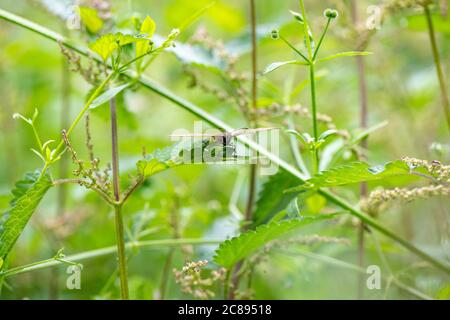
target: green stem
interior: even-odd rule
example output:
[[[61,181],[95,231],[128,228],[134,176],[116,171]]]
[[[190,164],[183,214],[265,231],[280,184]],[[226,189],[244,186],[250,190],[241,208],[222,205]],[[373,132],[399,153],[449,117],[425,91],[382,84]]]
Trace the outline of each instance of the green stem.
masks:
[[[305,61],[305,62],[310,63],[309,59],[304,55],[303,55],[301,51],[300,51],[282,36],[280,34],[280,39],[287,45],[295,52],[302,57]]]
[[[445,78],[443,72],[439,52],[437,47],[437,43],[433,24],[431,14],[427,3],[424,7],[425,14],[427,22],[429,35],[433,54],[434,61],[436,69],[437,75],[439,81],[442,105],[444,109],[444,111],[449,129],[450,129],[450,105],[447,91]]]
[[[38,145],[40,151],[45,157],[45,153],[44,152],[42,143],[36,128],[34,124],[34,122],[31,127],[32,127],[33,132]]]
[[[298,147],[298,141],[295,137],[295,136],[291,134],[289,135],[290,147],[296,162],[298,168],[308,177],[310,177],[310,174],[306,166]],[[294,122],[293,120],[293,116],[291,115],[287,118],[288,128],[291,130],[295,130]]]
[[[317,115],[316,94],[315,81],[315,77],[314,62],[309,65],[310,72],[311,104],[311,108],[313,133],[315,142],[319,141],[318,140],[318,130]],[[313,152],[314,164],[314,174],[318,173],[319,167],[319,157],[317,148],[314,148]]]
[[[424,252],[410,244],[403,240],[381,226],[374,220],[335,195],[325,190],[318,191],[333,203],[349,211],[349,213],[359,218],[378,231],[388,237],[394,240],[407,249],[430,263],[446,273],[450,276],[450,268],[446,266],[438,260],[428,255]],[[141,85],[152,91],[203,120],[214,127],[226,131],[232,131],[234,128],[226,123],[207,112],[196,105],[180,97],[166,88],[154,82],[145,76],[141,76],[137,80]],[[8,12],[0,9],[0,18],[4,19],[25,28],[42,35],[45,37],[54,41],[59,41],[81,54],[87,56],[89,51],[84,48],[81,48],[72,44],[61,36],[49,30]],[[237,137],[239,141],[268,159],[296,177],[301,181],[305,181],[306,176],[291,165],[283,160],[260,145],[242,135]],[[124,74],[131,78],[135,78],[137,73],[129,70]]]
[[[149,55],[156,51],[154,50],[149,50],[149,51],[137,57],[136,57],[125,63],[121,66],[118,68],[119,72],[122,72],[126,70],[128,66],[129,66],[133,63]]]
[[[232,272],[232,269],[231,269],[226,272],[226,276],[224,282],[224,300],[228,300],[229,298],[229,292],[230,280]]]
[[[200,239],[179,238],[181,239],[173,239],[155,240],[131,242],[125,243],[125,249],[131,250],[136,248],[157,247],[174,247],[186,245],[215,245],[219,244],[224,240]],[[64,263],[53,258],[23,266],[12,268],[1,273],[0,274],[0,278],[4,277],[5,278],[15,275],[34,271],[54,267]],[[65,261],[77,262],[99,257],[116,254],[117,252],[117,245],[106,247],[64,257]]]
[[[307,48],[308,52],[309,61],[312,61],[313,53],[312,51],[311,40],[309,36],[309,25],[308,25],[306,13],[304,5],[303,0],[299,0],[300,7],[302,16],[303,16],[304,34]]]
[[[309,60],[309,68],[311,99],[311,107],[313,135],[316,143],[318,140],[318,133],[317,112],[316,99],[315,76],[314,59],[317,53],[319,48],[330,22],[330,18],[325,29],[325,31],[320,39],[318,47],[313,54],[313,51],[309,34],[309,26],[307,20],[306,11],[304,5],[303,0],[299,0],[301,11],[303,17],[304,33]],[[319,163],[319,158],[318,151],[316,148],[313,150],[314,174],[318,173]]]
[[[450,268],[443,263],[425,253],[407,241],[401,238],[394,233],[380,225],[377,221],[354,208],[348,203],[342,199],[337,196],[323,190],[317,191],[323,196],[340,207],[349,211],[353,215],[357,217],[365,223],[373,228],[377,230],[386,236],[394,240],[408,250],[412,252],[423,259],[423,260],[428,261],[432,265],[450,275]]]
[[[251,95],[252,109],[254,112],[254,117],[252,120],[251,126],[256,127],[258,126],[256,108],[257,110],[257,50],[256,27],[256,13],[255,0],[250,0],[249,7],[250,5],[250,14],[251,36],[251,45],[252,49],[251,54],[252,85],[251,90]],[[249,173],[249,185],[245,216],[245,221],[252,221],[253,207],[254,206],[257,178],[257,165],[251,163]],[[249,225],[245,225],[243,229],[244,231]]]
[[[124,236],[124,231],[122,214],[120,205],[116,205],[114,209],[115,209],[115,223],[117,248],[118,258],[118,267],[120,280],[121,296],[122,300],[128,300],[129,298],[128,282],[127,277],[127,266],[125,245]]]
[[[116,99],[112,98],[110,101],[111,129],[112,151],[112,173],[114,197],[117,204],[114,206],[115,216],[115,221],[116,239],[118,250],[118,265],[121,288],[121,296],[123,300],[129,300],[129,294],[127,274],[127,263],[125,247],[125,242],[123,221],[122,212],[122,206],[120,203],[120,191],[119,168],[118,141],[117,115],[116,104]]]
[[[171,248],[168,253],[166,260],[164,264],[163,269],[161,280],[160,289],[160,299],[163,300],[166,298],[166,294],[169,282],[169,275],[170,277],[172,263],[175,255],[175,249]]]
[[[355,271],[363,275],[367,275],[366,269],[356,265],[348,263],[344,261],[330,257],[302,250],[296,250],[295,253],[299,253],[304,256],[322,262],[339,267]],[[405,291],[418,298],[426,300],[433,300],[433,298],[421,292],[416,289],[409,286],[400,281],[393,277],[392,281],[397,287]],[[386,282],[391,281],[390,277],[388,277],[381,275],[382,280]]]
[[[313,125],[313,132],[316,143],[318,138],[317,117],[317,111],[316,98],[315,77],[315,73],[314,64],[310,64],[309,68],[310,70],[310,76],[311,96],[312,117]]]
[[[66,136],[68,137],[80,121],[85,113],[89,108],[92,103],[100,94],[104,88],[115,74],[117,74],[115,72],[111,72],[97,88],[94,92],[90,97],[69,128],[66,132]],[[64,145],[64,141],[62,140],[61,140],[56,149],[55,155],[56,154],[60,152]],[[1,10],[0,13],[1,15]]]
[[[356,61],[358,72],[358,80],[360,104],[360,127],[363,129],[367,129],[368,117],[368,103],[367,90],[365,66],[362,56],[357,56]],[[364,223],[360,223],[358,227],[357,241],[358,251],[358,263],[361,268],[364,266],[365,254],[365,233],[366,227]],[[351,14],[353,23],[356,29],[359,22],[357,0],[352,0],[350,5],[351,7]],[[361,273],[358,279],[357,294],[357,298],[361,301],[364,297],[365,277]],[[362,182],[360,185],[360,199],[366,199],[368,192],[368,187],[367,182]],[[361,139],[360,145],[363,150],[367,150],[368,144],[367,136]],[[363,155],[363,160],[367,160],[366,155]],[[361,35],[358,41],[361,40]],[[362,48],[356,48],[359,50]]]

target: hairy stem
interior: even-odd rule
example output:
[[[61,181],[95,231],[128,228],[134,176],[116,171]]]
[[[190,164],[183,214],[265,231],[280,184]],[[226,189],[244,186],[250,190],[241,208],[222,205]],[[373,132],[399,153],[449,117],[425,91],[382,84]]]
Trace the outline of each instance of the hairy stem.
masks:
[[[110,106],[111,128],[111,132],[112,154],[112,167],[113,189],[115,201],[120,202],[120,190],[119,167],[118,141],[117,115],[116,98],[112,98],[110,101]]]
[[[124,228],[123,224],[122,211],[121,212],[122,206],[117,204],[114,208],[115,210],[115,217],[116,239],[117,243],[118,263],[119,275],[120,279],[121,297],[124,301],[129,299],[128,281],[127,278],[127,266],[125,245],[124,234]]]
[[[252,81],[252,95],[251,99],[253,112],[252,126],[257,128],[257,115],[256,111],[257,107],[257,54],[256,31],[256,13],[255,0],[249,0],[250,10],[251,40],[251,59]],[[252,216],[255,198],[257,165],[255,164],[251,164],[249,174],[249,184],[247,202],[245,213],[245,222],[250,222],[253,218]],[[237,264],[232,273],[232,280],[233,288],[237,288],[239,286],[240,278],[240,271],[242,266],[242,262]],[[231,290],[229,293],[229,298],[230,300],[234,299],[234,294],[235,290]],[[247,230],[250,224],[246,223],[242,228],[243,231]]]
[[[125,246],[124,230],[122,212],[122,204],[116,204],[114,207],[115,215],[116,243],[117,241],[118,263],[119,273],[121,288],[121,296],[124,301],[129,299],[128,281],[127,278],[127,266]],[[117,120],[116,99],[113,97],[110,101],[111,129],[112,153],[112,167],[113,189],[115,200],[118,203],[120,202],[120,192],[119,169],[118,140]]]
[[[295,255],[300,254],[308,258],[312,259],[331,265],[338,267],[343,268],[350,270],[355,271],[362,275],[367,276],[366,269],[360,267],[335,258],[303,250],[298,249],[295,251]],[[415,297],[426,300],[433,300],[433,298],[421,292],[416,289],[409,286],[400,281],[395,278],[391,280],[390,278],[383,275],[382,273],[381,278],[385,283],[392,281],[394,285]]]
[[[424,7],[425,14],[427,22],[429,36],[433,54],[434,61],[439,82],[440,87],[441,99],[442,104],[446,118],[449,129],[450,131],[450,106],[446,84],[445,78],[443,72],[439,53],[434,28],[430,11],[428,3]]]
[[[394,240],[408,250],[413,253],[420,257],[424,260],[429,262],[430,264],[439,269],[450,275],[450,267],[444,263],[438,260],[427,254],[413,245],[409,242],[399,237],[398,235],[382,226],[375,220],[369,216],[364,214],[358,210],[352,207],[352,205],[348,203],[344,200],[335,195],[323,190],[317,191],[323,196],[340,207],[349,211],[353,215],[360,219],[364,223],[372,227],[377,230],[381,233],[390,238]]]
[[[314,138],[317,143],[318,139],[318,135],[317,112],[316,101],[315,78],[315,74],[314,65],[312,62],[309,66],[310,74],[311,105],[312,111],[311,110],[312,117],[312,122],[313,132]],[[318,173],[319,169],[319,160],[318,149],[314,148],[313,152],[314,168],[313,172],[314,174]]]
[[[164,264],[161,282],[160,287],[160,299],[164,301],[166,294],[169,280],[169,276],[171,271],[170,269],[174,258],[176,248],[170,248],[168,255]],[[178,219],[178,212],[180,206],[178,196],[175,196],[173,206],[170,212],[170,223],[173,230],[173,235],[174,239],[180,238],[180,233]]]
[[[333,18],[328,18],[326,25],[320,39],[316,48],[313,55],[313,61],[315,60],[319,52],[319,50],[328,30],[330,23],[332,19]]]
[[[311,43],[309,26],[307,20],[306,13],[304,5],[303,0],[299,0],[301,11],[303,17],[304,35],[310,63],[309,64],[310,90],[311,98],[311,109],[312,121],[313,135],[316,142],[318,141],[318,132],[317,113],[316,96],[315,79],[315,75],[314,58],[318,51],[319,47],[317,48],[316,52],[313,52],[312,44]],[[318,173],[319,167],[319,159],[318,150],[314,147],[313,154],[314,169],[313,172],[314,174]],[[330,19],[329,19],[324,33],[320,40],[319,45],[320,45],[327,30],[329,25]]]
[[[92,103],[99,95],[115,74],[115,72],[111,72],[104,80],[96,89],[92,95],[90,97],[69,128],[66,132],[67,139],[69,137],[71,133],[83,117],[83,116],[89,108]],[[61,140],[56,149],[55,155],[56,154],[58,154],[64,146],[64,142],[65,141]]]
[[[251,30],[251,42],[252,50],[251,54],[252,82],[252,95],[251,99],[252,103],[252,107],[254,116],[252,126],[257,126],[256,110],[257,108],[257,54],[256,31],[256,15],[255,0],[250,0],[250,8]],[[252,221],[252,215],[255,195],[256,183],[256,176],[257,168],[256,164],[250,164],[249,182],[249,186],[247,202],[245,214],[245,221]]]
[[[228,270],[226,273],[226,276],[224,282],[224,300],[228,300],[229,298],[230,281],[231,275],[233,271],[232,270]]]
[[[364,61],[362,56],[357,56],[356,61],[358,72],[359,98],[360,100],[360,126],[363,130],[367,128],[368,120],[368,109],[367,88],[365,66]],[[360,268],[364,268],[365,244],[365,223],[360,223],[358,230],[357,240],[358,246],[358,264]],[[358,299],[363,299],[365,280],[365,275],[359,273],[357,296]],[[351,2],[351,10],[353,23],[356,28],[359,21],[358,14],[357,1],[353,0]],[[360,199],[367,197],[368,189],[367,182],[360,183]],[[363,150],[367,150],[368,144],[367,137],[362,139],[360,145]]]
[[[224,240],[204,239],[197,239],[182,238],[178,239],[171,239],[157,240],[139,241],[129,242],[125,244],[125,248],[129,250],[148,247],[176,247],[186,245],[215,245],[220,244]],[[4,277],[5,278],[15,275],[53,267],[63,264],[63,262],[52,258],[42,261],[22,266],[16,267],[0,272],[0,278]],[[64,257],[64,261],[77,262],[104,256],[115,254],[117,253],[117,246],[113,245],[105,248],[97,249],[76,254]]]
[[[61,128],[66,128],[69,124],[69,119],[71,108],[70,89],[71,91],[71,76],[68,62],[65,57],[62,57],[61,66],[61,96],[60,121]],[[58,190],[57,197],[57,205],[56,214],[61,215],[65,212],[67,199],[67,187],[64,183]],[[58,281],[58,271],[53,269],[50,274],[49,295],[50,300],[54,300],[58,299],[59,292]],[[66,177],[68,172],[68,158],[62,157],[59,163],[59,177]],[[53,248],[56,244],[55,242],[52,246]]]
[[[166,298],[166,294],[169,281],[170,270],[173,260],[175,253],[175,248],[170,248],[166,259],[164,264],[160,287],[160,299],[163,300]]]

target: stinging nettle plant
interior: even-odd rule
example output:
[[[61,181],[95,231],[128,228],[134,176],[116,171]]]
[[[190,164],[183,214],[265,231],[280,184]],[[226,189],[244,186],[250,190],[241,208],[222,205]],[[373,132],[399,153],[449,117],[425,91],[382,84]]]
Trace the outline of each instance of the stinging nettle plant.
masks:
[[[60,139],[44,141],[34,125],[38,119],[37,110],[31,119],[19,114],[14,115],[31,126],[37,147],[32,150],[43,162],[42,168],[25,176],[13,192],[15,197],[8,212],[0,217],[0,282],[11,275],[61,264],[72,264],[80,260],[117,252],[119,259],[118,273],[121,285],[121,298],[129,298],[127,274],[127,250],[143,246],[165,245],[170,246],[192,243],[216,243],[218,241],[173,239],[157,242],[140,241],[139,236],[131,237],[132,242],[126,243],[122,218],[124,204],[146,179],[162,171],[183,164],[182,153],[209,147],[211,142],[204,140],[195,145],[179,143],[144,156],[136,165],[136,171],[125,191],[120,190],[117,120],[117,99],[127,91],[142,86],[173,102],[214,126],[229,131],[231,126],[147,78],[143,73],[163,50],[173,52],[181,61],[195,84],[225,100],[234,102],[250,125],[255,115],[262,118],[262,110],[269,121],[276,121],[271,110],[250,109],[245,84],[247,77],[235,71],[234,58],[225,55],[225,68],[204,64],[205,69],[221,75],[225,90],[210,87],[200,83],[201,79],[191,67],[202,65],[195,61],[183,61],[182,45],[173,46],[178,35],[189,23],[184,24],[170,33],[165,40],[155,41],[156,23],[148,16],[142,22],[133,17],[135,32],[101,32],[105,27],[96,12],[82,8],[81,16],[90,37],[95,38],[89,45],[89,51],[48,30],[0,9],[0,17],[60,43],[63,53],[80,73],[93,85],[85,105],[70,126],[63,130]],[[387,125],[381,123],[357,133],[335,129],[332,117],[319,113],[316,81],[322,74],[315,68],[322,63],[340,57],[369,55],[369,52],[351,51],[320,58],[319,53],[328,31],[338,14],[336,10],[328,9],[323,12],[326,22],[320,37],[315,38],[309,24],[304,5],[300,0],[300,13],[291,11],[303,34],[304,50],[298,49],[276,30],[272,31],[271,38],[283,41],[297,55],[299,59],[272,63],[265,69],[264,74],[292,64],[308,68],[309,80],[298,85],[294,91],[302,91],[308,84],[311,95],[311,108],[289,106],[299,92],[290,92],[288,101],[277,101],[281,106],[273,112],[296,113],[312,119],[312,134],[297,129],[292,117],[287,117],[288,123],[286,133],[300,142],[300,146],[294,142],[290,146],[297,161],[296,168],[244,136],[239,138],[241,142],[275,162],[282,169],[263,185],[248,225],[238,236],[220,243],[212,260],[220,268],[209,272],[210,278],[203,278],[199,272],[209,262],[203,261],[187,263],[181,271],[174,270],[176,281],[183,291],[199,298],[210,298],[218,296],[212,291],[220,287],[224,297],[251,297],[251,281],[255,267],[272,247],[284,245],[281,237],[297,231],[312,223],[321,222],[327,225],[348,213],[364,222],[368,229],[377,231],[391,239],[445,273],[450,274],[448,265],[429,255],[381,225],[377,219],[384,203],[393,200],[404,200],[449,194],[449,166],[408,158],[393,161],[375,167],[359,160],[349,162],[348,151],[358,160],[361,152],[358,144],[373,132]],[[115,210],[117,246],[100,252],[91,252],[65,257],[60,251],[54,258],[21,267],[9,268],[7,258],[14,244],[41,200],[51,187],[68,183],[76,183],[95,192]],[[72,142],[73,130],[91,109],[104,108],[109,104],[111,123],[112,164],[103,169],[95,156],[90,138],[88,117],[86,121],[88,161],[80,159]],[[425,179],[430,184],[409,189],[377,190],[354,205],[335,194],[335,190],[342,186],[371,181],[379,181],[398,176],[411,176]],[[72,158],[75,178],[52,179],[51,169],[63,156]],[[323,237],[293,240],[287,244],[342,243],[336,239]],[[314,202],[326,201],[317,211],[324,214],[303,214],[302,209],[312,198]],[[420,298],[425,297],[395,279],[393,284]],[[97,64],[91,71],[79,63],[81,55]],[[312,170],[308,169],[302,158],[302,148],[311,156]],[[243,290],[240,281],[233,281],[233,272],[241,278],[248,278],[248,287]],[[345,141],[337,148],[329,148],[332,138]],[[200,12],[187,20],[191,22]],[[320,133],[321,124],[326,128]],[[334,165],[338,161],[345,164]]]
[[[89,94],[85,104],[67,130],[63,128],[59,143],[54,140],[43,141],[35,126],[38,116],[37,108],[31,119],[19,114],[14,114],[12,118],[24,120],[32,129],[38,149],[31,149],[43,162],[42,168],[26,175],[24,180],[18,182],[13,193],[15,197],[11,202],[9,211],[1,216],[0,243],[0,269],[4,269],[8,255],[37,206],[49,189],[54,186],[69,183],[76,183],[99,194],[102,199],[114,208],[121,294],[122,299],[129,299],[127,272],[127,256],[125,250],[125,236],[122,210],[125,203],[144,181],[155,174],[173,167],[188,163],[184,155],[194,154],[199,148],[201,155],[207,148],[214,148],[216,153],[221,146],[205,140],[192,144],[181,141],[171,146],[150,154],[144,154],[144,158],[136,163],[137,172],[127,189],[121,193],[120,183],[116,97],[135,85],[135,79],[123,77],[124,73],[135,69],[135,76],[139,77],[161,52],[174,45],[174,41],[180,33],[180,29],[174,29],[159,45],[155,45],[153,38],[156,28],[154,20],[148,15],[138,27],[138,34],[108,33],[97,37],[88,47],[102,59],[98,63],[99,71],[84,69],[79,59],[73,51],[60,43],[63,54],[67,56],[71,62],[76,64],[75,69],[83,74],[94,86]],[[99,167],[100,160],[95,157],[90,135],[88,114],[90,110],[102,107],[109,103],[110,107],[112,153],[112,166],[108,164],[104,170]],[[86,115],[87,148],[90,160],[88,164],[78,158],[77,153],[71,143],[70,138],[75,128]],[[51,178],[51,167],[63,157],[66,153],[70,153],[74,167],[73,173],[77,178],[63,178],[55,180]],[[91,19],[92,11],[87,8],[81,8],[81,19],[90,33],[96,34],[103,28],[99,18]],[[6,271],[4,275],[17,274],[18,270],[14,268],[13,272]],[[130,54],[130,47],[134,47],[134,54]],[[188,22],[200,14],[196,13]],[[221,151],[228,155],[227,150]],[[136,25],[136,18],[132,20]],[[223,162],[228,159],[222,157]],[[59,257],[56,261],[63,261]],[[187,27],[187,22],[182,27]],[[3,273],[0,277],[3,281]]]

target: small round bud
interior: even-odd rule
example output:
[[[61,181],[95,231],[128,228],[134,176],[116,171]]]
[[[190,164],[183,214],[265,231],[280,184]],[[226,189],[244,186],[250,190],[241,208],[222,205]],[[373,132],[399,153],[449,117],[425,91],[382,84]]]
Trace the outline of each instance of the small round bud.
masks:
[[[274,39],[279,39],[279,31],[275,29],[271,31],[271,38]]]
[[[339,14],[337,10],[331,9],[326,9],[324,12],[324,16],[328,18],[333,19],[337,18]]]

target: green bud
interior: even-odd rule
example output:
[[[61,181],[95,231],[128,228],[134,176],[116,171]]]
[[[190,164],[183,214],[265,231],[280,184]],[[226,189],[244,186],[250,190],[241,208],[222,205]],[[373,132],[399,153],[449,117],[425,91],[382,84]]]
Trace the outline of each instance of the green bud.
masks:
[[[271,38],[277,40],[275,39],[279,39],[279,31],[275,29],[271,31]]]
[[[303,16],[300,13],[290,10],[290,13],[293,15],[294,19],[303,24],[304,22]]]
[[[331,9],[330,10],[329,8],[324,11],[324,16],[330,19],[334,19],[338,17],[339,14],[337,10]]]

